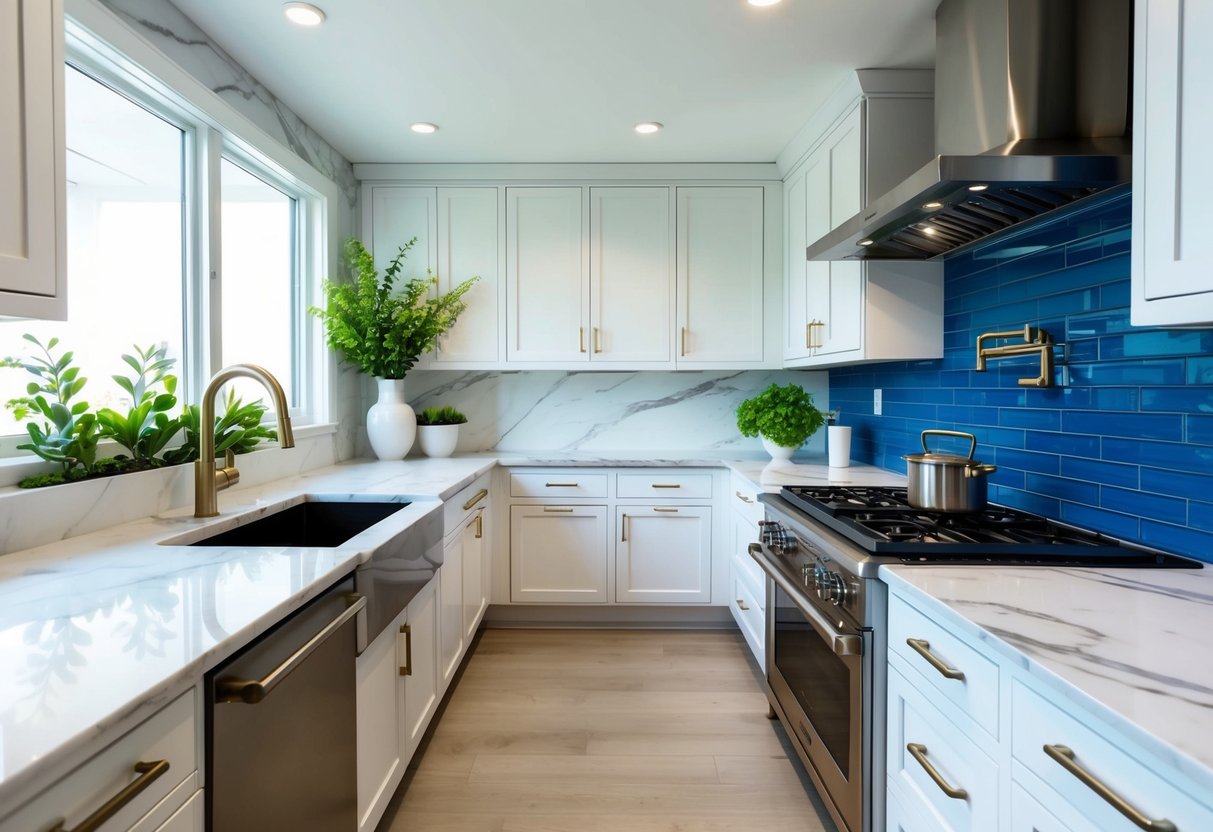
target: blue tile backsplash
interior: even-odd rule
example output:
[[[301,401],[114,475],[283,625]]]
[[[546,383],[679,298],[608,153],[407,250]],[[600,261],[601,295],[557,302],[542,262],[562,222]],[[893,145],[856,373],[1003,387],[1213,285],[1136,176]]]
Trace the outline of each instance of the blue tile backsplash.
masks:
[[[853,457],[904,473],[903,454],[921,449],[919,434],[927,428],[969,431],[978,437],[977,457],[999,467],[990,482],[990,499],[1117,536],[1213,562],[1213,330],[1142,328],[1130,326],[1130,195],[1124,192],[1060,219],[949,260],[946,264],[944,359],[844,367],[830,370],[830,404],[841,409],[840,423],[853,426]],[[974,371],[976,337],[983,332],[1018,329],[1027,322],[1047,330],[1058,344],[1054,388],[1019,388],[1017,378],[1035,375],[1039,363],[1028,357],[991,362],[987,373]],[[882,389],[883,416],[873,415],[873,390]],[[968,449],[946,441],[937,445],[951,451]]]

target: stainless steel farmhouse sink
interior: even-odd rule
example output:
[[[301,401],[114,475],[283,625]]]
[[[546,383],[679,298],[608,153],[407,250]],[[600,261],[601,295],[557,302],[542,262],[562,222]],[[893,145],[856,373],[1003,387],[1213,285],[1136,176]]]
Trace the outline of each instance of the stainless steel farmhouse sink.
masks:
[[[354,570],[354,591],[366,597],[367,642],[372,641],[434,576],[442,562],[443,504],[434,497],[364,494],[306,494],[300,495],[248,511],[161,541],[159,545],[214,549],[347,549],[362,556]]]

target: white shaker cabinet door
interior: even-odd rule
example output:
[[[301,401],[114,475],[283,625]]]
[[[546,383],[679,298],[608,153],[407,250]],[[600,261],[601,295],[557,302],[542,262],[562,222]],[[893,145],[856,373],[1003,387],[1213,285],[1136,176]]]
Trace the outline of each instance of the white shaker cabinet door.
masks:
[[[711,599],[711,508],[704,506],[680,506],[621,506],[617,509],[616,572],[615,602],[620,603],[709,603]]]
[[[426,276],[427,270],[432,272],[437,268],[436,189],[428,187],[376,186],[370,188],[369,216],[364,214],[364,229],[370,229],[364,242],[373,255],[376,267],[382,273],[397,254],[400,247],[416,237],[416,241],[406,257],[396,285],[401,285],[408,279]]]
[[[764,189],[756,186],[728,187],[681,187],[677,189],[677,270],[678,300],[677,367],[691,369],[700,366],[716,368],[733,364],[758,364],[764,360]]]
[[[501,357],[500,273],[499,192],[495,187],[447,187],[437,189],[437,264],[438,292],[445,293],[472,276],[480,278],[464,298],[467,306],[452,329],[440,338],[434,362],[436,367],[451,365],[496,365]]]
[[[362,832],[374,830],[403,773],[404,764],[400,742],[400,710],[398,706],[399,690],[402,680],[399,670],[397,641],[401,626],[406,620],[406,612],[402,611],[398,618],[381,633],[356,660],[357,723],[356,728],[358,829]]]
[[[606,506],[516,505],[511,507],[511,600],[515,603],[603,603],[607,601],[607,512]]]
[[[463,610],[463,626],[465,645],[469,645],[474,637],[488,604],[488,563],[486,547],[486,518],[489,511],[485,508],[476,512],[467,520],[462,534]]]
[[[1213,4],[1203,0],[1137,0],[1135,26],[1136,40],[1134,110],[1132,260],[1132,323],[1138,325],[1213,323],[1213,236],[1209,232],[1213,209],[1206,196],[1213,183],[1213,156],[1207,152],[1208,137],[1213,134],[1213,53],[1208,47],[1213,34]]]
[[[812,332],[809,327],[807,284],[809,264],[806,259],[806,247],[811,238],[809,233],[808,212],[817,206],[809,204],[807,192],[807,177],[814,160],[810,160],[804,169],[798,170],[785,182],[785,246],[785,292],[784,361],[806,358],[811,354]]]
[[[665,364],[672,368],[674,283],[671,237],[670,191],[669,187],[596,187],[590,189],[590,250],[591,322],[590,345],[592,361]]]
[[[446,691],[463,654],[464,638],[463,613],[463,559],[464,535],[459,534],[444,548],[442,566],[439,571],[439,586],[440,606],[439,637],[440,695]]]
[[[583,192],[581,187],[507,188],[507,361],[514,362],[576,363],[589,361],[588,331],[589,305],[588,248],[585,243]]]
[[[406,763],[411,758],[435,711],[439,700],[438,644],[439,640],[439,609],[438,586],[440,579],[436,576],[409,604],[406,611],[406,622],[398,635],[397,641],[399,670],[403,683],[397,688],[400,696],[400,743],[402,759]]]
[[[63,0],[9,0],[0,4],[0,315],[64,320],[67,312],[65,236],[66,218],[64,106]]]

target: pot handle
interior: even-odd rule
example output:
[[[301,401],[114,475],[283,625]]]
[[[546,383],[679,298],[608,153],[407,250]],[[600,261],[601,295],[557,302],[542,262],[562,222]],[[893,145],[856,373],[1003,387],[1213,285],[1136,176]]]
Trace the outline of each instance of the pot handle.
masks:
[[[968,466],[964,467],[964,478],[974,478],[991,474],[997,470],[997,466],[987,464]]]
[[[967,458],[972,459],[974,455],[976,446],[976,438],[974,434],[951,430],[935,429],[922,430],[921,441],[925,453],[931,453],[927,443],[927,435],[949,436],[970,440],[970,449]]]

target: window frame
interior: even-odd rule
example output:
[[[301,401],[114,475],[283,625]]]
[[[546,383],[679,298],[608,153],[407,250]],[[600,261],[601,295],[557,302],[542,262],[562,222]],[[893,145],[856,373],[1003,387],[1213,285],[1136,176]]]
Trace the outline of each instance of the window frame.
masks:
[[[321,432],[332,432],[337,364],[324,345],[322,325],[305,311],[320,301],[322,276],[337,272],[340,241],[332,210],[343,198],[340,188],[276,138],[267,133],[146,41],[118,16],[95,0],[66,0],[64,61],[183,131],[183,206],[182,241],[183,355],[178,367],[180,400],[196,403],[210,378],[220,369],[221,341],[221,160],[225,157],[295,200],[294,307],[293,361],[298,369],[291,419],[307,435],[309,426]],[[28,440],[25,434],[0,435],[0,486],[47,465],[15,446]]]

